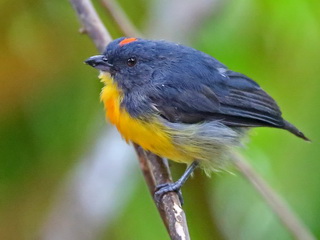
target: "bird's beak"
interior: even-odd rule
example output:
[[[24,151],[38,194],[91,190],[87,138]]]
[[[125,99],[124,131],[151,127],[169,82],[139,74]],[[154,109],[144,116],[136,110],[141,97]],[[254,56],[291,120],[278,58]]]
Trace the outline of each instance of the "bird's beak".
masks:
[[[102,71],[110,72],[110,69],[113,65],[109,63],[105,60],[105,56],[103,55],[96,55],[91,57],[86,60],[85,59],[85,63],[93,67]]]

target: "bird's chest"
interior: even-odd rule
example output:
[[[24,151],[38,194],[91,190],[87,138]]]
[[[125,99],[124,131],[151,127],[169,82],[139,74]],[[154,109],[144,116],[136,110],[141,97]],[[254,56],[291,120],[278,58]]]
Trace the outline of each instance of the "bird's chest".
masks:
[[[142,120],[142,119],[132,117],[121,104],[123,97],[122,93],[118,88],[116,84],[109,78],[103,76],[102,81],[106,84],[101,93],[101,99],[104,104],[106,112],[106,116],[109,121],[116,126],[118,130],[122,136],[127,142],[131,141],[137,143],[143,148],[161,156],[172,157],[177,154],[172,143],[172,139],[170,134],[167,128],[163,124],[158,121],[156,116],[150,116],[149,119]]]

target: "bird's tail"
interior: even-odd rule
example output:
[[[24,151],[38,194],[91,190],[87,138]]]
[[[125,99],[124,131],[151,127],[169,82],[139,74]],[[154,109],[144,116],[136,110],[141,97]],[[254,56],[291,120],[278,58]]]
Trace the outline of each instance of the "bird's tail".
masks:
[[[289,131],[293,134],[307,141],[310,141],[310,139],[309,139],[300,131],[293,125],[287,121],[284,120],[284,126],[283,128]]]

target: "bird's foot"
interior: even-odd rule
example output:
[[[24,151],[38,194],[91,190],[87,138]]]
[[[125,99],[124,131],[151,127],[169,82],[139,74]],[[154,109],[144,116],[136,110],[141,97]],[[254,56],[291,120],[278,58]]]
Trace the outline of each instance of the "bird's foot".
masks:
[[[157,205],[160,205],[160,203],[164,195],[169,192],[176,192],[179,198],[181,204],[182,206],[184,202],[181,190],[181,184],[178,182],[174,182],[176,183],[166,183],[158,185],[155,189],[154,196],[155,202],[156,200]]]

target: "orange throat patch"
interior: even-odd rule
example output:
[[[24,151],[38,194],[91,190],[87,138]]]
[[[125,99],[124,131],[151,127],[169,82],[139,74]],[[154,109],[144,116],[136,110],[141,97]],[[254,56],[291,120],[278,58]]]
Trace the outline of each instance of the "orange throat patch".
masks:
[[[123,95],[121,91],[108,73],[101,73],[99,77],[105,85],[102,90],[100,97],[105,107],[107,119],[114,125],[115,125],[122,136],[127,142],[131,141],[139,145],[146,150],[150,151],[160,156],[169,158],[181,162],[189,161],[186,156],[176,149],[172,141],[170,130],[158,120],[157,115],[151,117],[146,121],[133,117],[123,108],[121,108],[121,104],[123,97]]]

